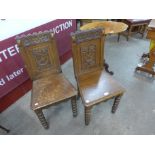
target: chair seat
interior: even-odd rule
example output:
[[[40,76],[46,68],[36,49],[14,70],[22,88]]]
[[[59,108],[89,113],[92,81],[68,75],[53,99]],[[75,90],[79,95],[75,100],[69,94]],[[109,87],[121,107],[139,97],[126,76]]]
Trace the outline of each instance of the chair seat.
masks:
[[[68,81],[63,74],[59,74],[55,75],[52,75],[45,78],[39,79],[33,82],[32,99],[31,106],[33,110],[40,109],[38,108],[43,108],[47,106],[49,106],[60,101],[63,101],[64,99],[68,99],[74,96],[76,96],[77,92],[70,82],[68,82]]]
[[[150,19],[127,19],[124,21],[131,25],[134,24],[148,24],[150,21]]]
[[[83,80],[80,80],[79,83],[81,96],[85,105],[86,106],[90,106],[95,104],[106,100],[119,95],[125,92],[125,90],[112,76],[108,74],[104,71],[98,71]]]

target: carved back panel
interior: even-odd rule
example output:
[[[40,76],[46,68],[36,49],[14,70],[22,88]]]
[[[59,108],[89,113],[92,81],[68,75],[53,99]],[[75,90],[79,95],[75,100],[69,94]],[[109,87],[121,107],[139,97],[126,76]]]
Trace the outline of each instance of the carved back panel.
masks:
[[[103,38],[103,29],[99,28],[90,30],[75,32],[75,33],[70,35],[72,35],[72,46],[73,60],[75,76],[78,77],[86,76],[89,73],[99,70],[103,69],[103,59],[104,61],[103,54],[103,43],[104,45]]]
[[[58,53],[57,51],[56,44],[54,37],[54,35],[48,31],[44,32],[41,32],[32,34],[25,36],[25,35],[16,38],[19,48],[20,53],[24,61],[25,65],[26,68],[32,80],[34,80],[47,76],[52,73],[53,74],[57,74],[62,71],[61,70]]]

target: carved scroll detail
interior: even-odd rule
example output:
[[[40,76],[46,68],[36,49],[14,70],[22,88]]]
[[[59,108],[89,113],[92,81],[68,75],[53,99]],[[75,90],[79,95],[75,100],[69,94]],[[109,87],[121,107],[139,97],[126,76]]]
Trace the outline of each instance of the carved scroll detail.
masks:
[[[24,46],[36,45],[37,44],[49,41],[49,36],[47,35],[40,35],[39,37],[35,36],[36,37],[29,37],[25,38],[25,40],[23,42]]]
[[[24,35],[24,34],[20,36],[16,36],[16,40],[21,40],[22,41],[24,46],[27,47],[25,46],[35,45],[46,42],[50,40],[50,35],[54,36],[52,35],[54,34],[50,31],[43,31],[45,32],[40,31],[39,33],[34,32],[33,34]]]
[[[77,32],[73,34],[74,33],[71,34],[73,39],[77,42],[75,43],[80,43],[84,41],[87,41],[93,39],[101,38],[101,37],[103,33],[102,31],[104,30],[101,28],[94,28],[96,29],[81,31],[77,31]]]

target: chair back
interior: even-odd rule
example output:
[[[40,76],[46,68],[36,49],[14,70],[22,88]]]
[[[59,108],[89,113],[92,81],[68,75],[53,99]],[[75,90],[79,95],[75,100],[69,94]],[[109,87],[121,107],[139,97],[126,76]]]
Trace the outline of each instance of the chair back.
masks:
[[[21,36],[16,38],[18,44],[20,53],[24,61],[25,65],[26,68],[31,79],[34,80],[45,77],[51,74],[57,74],[61,72],[61,70],[58,53],[57,51],[56,42],[53,33],[49,32],[51,31],[45,31],[47,32],[32,33],[34,34],[24,35]]]
[[[99,28],[94,29],[82,31],[78,31],[74,33],[71,34],[72,38],[72,47],[73,61],[74,67],[75,77],[78,78],[85,76],[92,73],[93,72],[104,69],[103,68],[104,58],[103,59],[104,41],[103,29]]]

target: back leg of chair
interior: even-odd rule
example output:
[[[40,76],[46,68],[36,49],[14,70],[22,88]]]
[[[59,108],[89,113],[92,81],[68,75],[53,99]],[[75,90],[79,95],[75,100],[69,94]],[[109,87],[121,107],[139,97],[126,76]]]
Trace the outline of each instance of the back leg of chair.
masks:
[[[41,109],[37,110],[35,110],[35,112],[38,117],[38,118],[40,121],[42,125],[45,129],[48,129],[49,127],[44,115]]]
[[[78,97],[75,96],[71,98],[72,112],[73,110],[73,117],[76,117],[77,115],[77,107],[76,98]]]
[[[114,102],[113,106],[112,107],[112,113],[116,113],[115,112],[120,102],[120,100],[123,94],[116,96]]]
[[[78,93],[77,96],[77,101],[80,97],[80,91],[78,85],[77,86]]]

